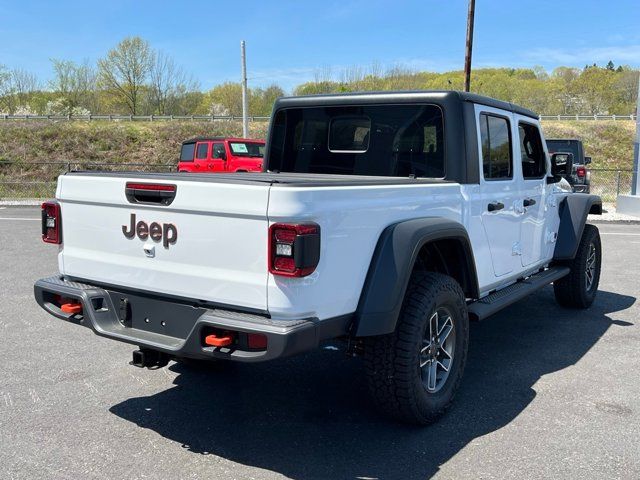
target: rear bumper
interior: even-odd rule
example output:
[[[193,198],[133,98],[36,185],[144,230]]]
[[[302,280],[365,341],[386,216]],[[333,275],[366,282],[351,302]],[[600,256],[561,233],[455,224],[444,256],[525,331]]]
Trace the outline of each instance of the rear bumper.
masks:
[[[55,317],[90,328],[98,335],[165,353],[173,357],[182,357],[198,359],[224,359],[245,362],[259,362],[290,355],[313,349],[323,340],[345,335],[350,321],[349,316],[319,321],[313,318],[279,321],[266,316],[225,310],[208,308],[194,301],[168,298],[149,293],[107,289],[90,284],[71,281],[59,276],[38,280],[34,286],[35,299],[42,308]],[[213,347],[205,345],[203,339],[211,330],[237,332],[238,343],[228,347]],[[267,348],[262,350],[251,350],[240,339],[251,332],[267,336]],[[82,314],[67,314],[59,308],[59,296],[81,302],[83,309]]]

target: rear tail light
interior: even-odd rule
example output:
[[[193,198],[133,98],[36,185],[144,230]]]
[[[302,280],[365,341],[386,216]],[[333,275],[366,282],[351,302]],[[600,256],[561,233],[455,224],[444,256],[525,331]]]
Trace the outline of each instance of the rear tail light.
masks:
[[[58,244],[62,244],[61,215],[60,205],[54,201],[43,203],[41,207],[42,225],[42,240],[47,243]]]
[[[320,227],[316,224],[310,223],[308,224],[273,224],[269,230],[269,272],[275,275],[295,277],[301,277],[309,275],[314,272],[319,262],[320,254]]]
[[[586,168],[583,166],[578,166],[576,169],[577,176],[580,178],[584,178],[586,175]]]

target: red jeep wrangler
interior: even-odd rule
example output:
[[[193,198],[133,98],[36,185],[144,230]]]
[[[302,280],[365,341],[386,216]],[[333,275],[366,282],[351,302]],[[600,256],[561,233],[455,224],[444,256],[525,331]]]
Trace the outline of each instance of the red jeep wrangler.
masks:
[[[241,138],[209,137],[199,137],[182,142],[181,152],[178,167],[178,172],[258,172],[262,170],[265,142],[261,140],[256,140]]]

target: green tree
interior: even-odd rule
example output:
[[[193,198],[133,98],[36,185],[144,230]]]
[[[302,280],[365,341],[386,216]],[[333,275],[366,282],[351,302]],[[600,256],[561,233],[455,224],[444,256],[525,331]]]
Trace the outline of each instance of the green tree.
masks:
[[[154,64],[155,56],[148,42],[139,37],[127,37],[107,53],[106,57],[98,61],[100,87],[105,89],[119,102],[125,105],[129,112],[134,115],[139,113],[144,100],[144,94],[147,90],[146,82]]]
[[[95,112],[98,108],[96,95],[97,85],[96,73],[93,67],[86,61],[80,64],[67,60],[51,59],[54,71],[54,77],[49,83],[50,89],[58,95],[58,99],[64,110],[64,114],[72,114],[80,108],[85,109],[91,112]]]

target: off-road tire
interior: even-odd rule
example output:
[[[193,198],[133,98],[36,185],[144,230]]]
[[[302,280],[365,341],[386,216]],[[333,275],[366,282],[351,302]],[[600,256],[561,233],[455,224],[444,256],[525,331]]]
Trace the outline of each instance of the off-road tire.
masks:
[[[401,312],[394,332],[388,335],[365,338],[364,364],[370,392],[375,404],[384,413],[403,422],[422,425],[431,423],[441,416],[450,405],[459,386],[467,358],[469,326],[465,296],[459,284],[453,278],[437,273],[428,272],[413,274],[407,289]],[[455,338],[455,352],[448,376],[439,391],[429,393],[421,378],[420,356],[424,337],[433,313],[444,306],[451,314],[454,326]]]
[[[570,268],[570,273],[566,276],[554,282],[553,286],[556,300],[562,307],[584,309],[590,307],[596,296],[598,288],[601,270],[601,242],[598,229],[594,225],[586,224],[584,230],[575,258],[573,260],[563,263]],[[587,264],[591,250],[592,245],[595,249],[595,269],[593,275],[593,280],[589,288],[586,274]]]

